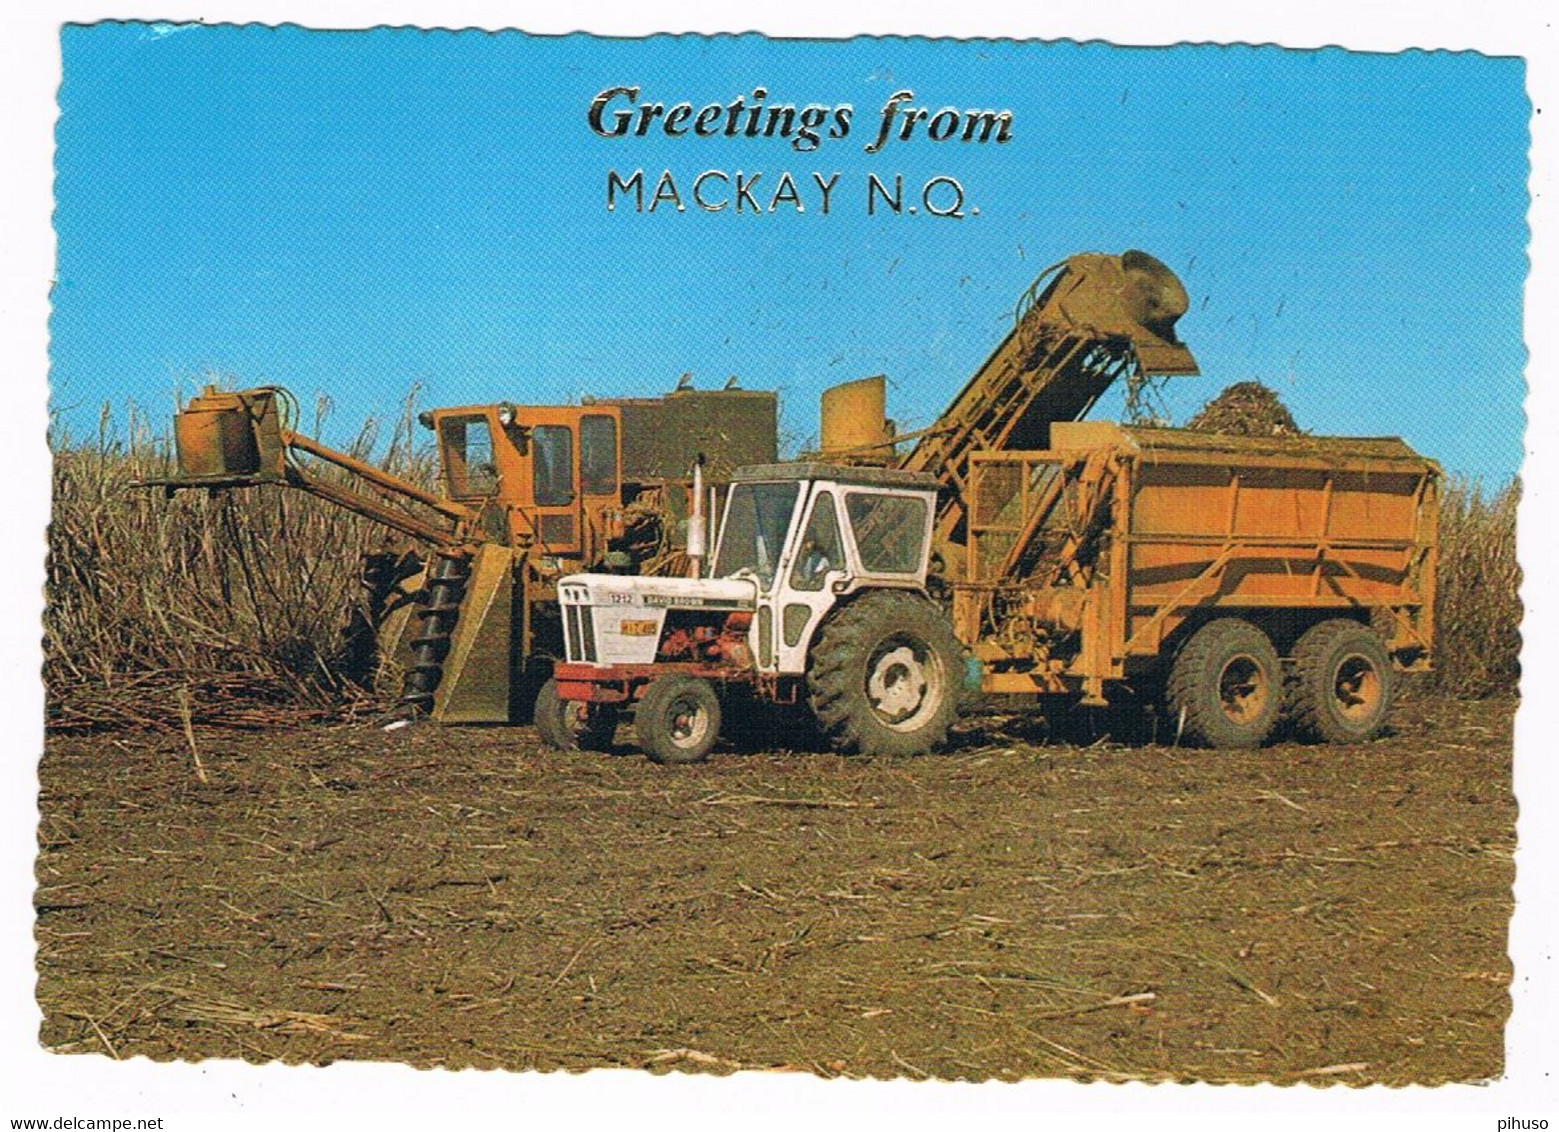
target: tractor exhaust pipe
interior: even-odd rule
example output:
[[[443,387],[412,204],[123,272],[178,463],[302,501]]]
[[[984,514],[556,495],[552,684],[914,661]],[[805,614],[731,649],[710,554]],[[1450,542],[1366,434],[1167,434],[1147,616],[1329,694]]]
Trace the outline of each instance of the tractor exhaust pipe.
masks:
[[[688,521],[687,544],[686,552],[689,560],[690,576],[695,579],[701,578],[704,560],[707,554],[706,521],[704,511],[703,457],[701,453],[693,466],[692,497],[692,511]]]

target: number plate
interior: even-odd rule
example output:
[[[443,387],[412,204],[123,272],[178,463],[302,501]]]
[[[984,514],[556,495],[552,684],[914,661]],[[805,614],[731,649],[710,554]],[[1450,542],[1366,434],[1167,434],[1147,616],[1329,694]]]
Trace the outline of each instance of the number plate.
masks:
[[[648,637],[657,635],[657,622],[653,620],[623,620],[620,625],[620,635],[631,637]]]

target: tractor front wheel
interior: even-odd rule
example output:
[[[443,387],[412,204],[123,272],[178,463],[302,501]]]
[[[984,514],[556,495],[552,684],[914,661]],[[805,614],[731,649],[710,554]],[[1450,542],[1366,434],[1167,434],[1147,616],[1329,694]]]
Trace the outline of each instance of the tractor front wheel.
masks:
[[[638,744],[652,761],[662,764],[686,764],[700,762],[708,757],[719,736],[721,724],[721,704],[713,686],[706,680],[689,676],[673,675],[656,678],[644,690],[637,705],[634,724]]]
[[[548,679],[540,689],[534,707],[534,723],[545,744],[563,751],[610,751],[618,720],[618,712],[615,707],[585,704],[580,702],[560,699],[555,679]]]

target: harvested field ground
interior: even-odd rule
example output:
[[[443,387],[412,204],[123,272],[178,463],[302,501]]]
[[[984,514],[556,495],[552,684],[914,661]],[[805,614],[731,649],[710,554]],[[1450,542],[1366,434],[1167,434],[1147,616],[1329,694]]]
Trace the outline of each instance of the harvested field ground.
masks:
[[[634,1066],[714,1071],[785,1068],[831,1075],[1421,1083],[1492,1078],[1501,1073],[1515,811],[1510,785],[1512,703],[1421,701],[1401,705],[1393,737],[1353,748],[1282,746],[1249,754],[1048,742],[1010,722],[976,720],[950,754],[913,760],[855,760],[814,753],[722,754],[699,768],[658,768],[638,758],[542,751],[530,729],[320,727],[265,735],[200,732],[201,781],[184,738],[125,734],[51,740],[42,764],[38,939],[43,1044],[53,1049],[128,1058],[363,1059],[517,1069]]]

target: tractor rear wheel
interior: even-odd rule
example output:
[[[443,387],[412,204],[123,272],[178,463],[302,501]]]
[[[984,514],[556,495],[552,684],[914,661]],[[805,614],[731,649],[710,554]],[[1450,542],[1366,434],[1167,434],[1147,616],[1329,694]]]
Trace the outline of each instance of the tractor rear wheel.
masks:
[[[721,704],[713,687],[707,680],[683,675],[669,675],[655,679],[645,689],[637,705],[634,724],[638,744],[652,761],[662,764],[686,764],[700,762],[708,757],[719,736],[721,724]]]
[[[560,699],[555,679],[548,679],[541,687],[534,704],[534,723],[545,744],[563,751],[607,751],[611,749],[619,714],[615,707],[585,704],[577,701]]]
[[[1170,722],[1191,742],[1215,748],[1257,747],[1268,738],[1279,715],[1282,699],[1282,675],[1280,662],[1272,642],[1262,630],[1243,619],[1228,617],[1211,621],[1196,632],[1180,650],[1173,663],[1165,690]]]
[[[1395,684],[1390,655],[1380,636],[1362,624],[1345,618],[1320,622],[1305,633],[1294,648],[1294,676],[1287,707],[1290,721],[1301,737],[1329,743],[1351,743],[1367,741],[1382,732],[1388,715]]]
[[[962,649],[942,611],[926,599],[914,593],[879,591],[862,597],[840,610],[822,628],[812,647],[808,683],[809,706],[832,746],[839,751],[869,755],[919,756],[941,746],[956,715],[962,680]]]

